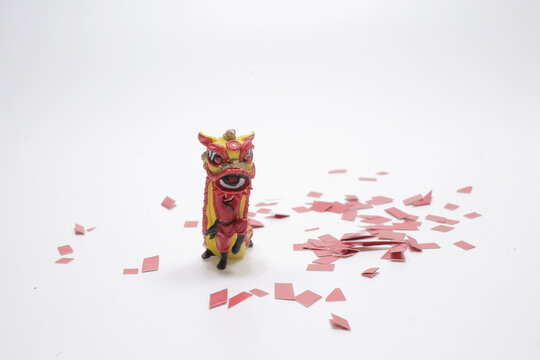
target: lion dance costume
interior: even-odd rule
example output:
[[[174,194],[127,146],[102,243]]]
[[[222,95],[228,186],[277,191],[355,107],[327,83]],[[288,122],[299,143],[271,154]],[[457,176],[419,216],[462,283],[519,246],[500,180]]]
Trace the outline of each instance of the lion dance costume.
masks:
[[[226,269],[228,257],[237,258],[242,258],[247,248],[254,246],[251,240],[253,232],[247,218],[252,180],[255,174],[255,167],[253,163],[253,134],[236,137],[235,130],[230,129],[222,137],[216,138],[199,133],[199,141],[208,149],[202,154],[203,166],[207,173],[203,213],[203,231],[205,252],[201,255],[204,260],[216,255],[220,258],[217,268],[221,270]]]

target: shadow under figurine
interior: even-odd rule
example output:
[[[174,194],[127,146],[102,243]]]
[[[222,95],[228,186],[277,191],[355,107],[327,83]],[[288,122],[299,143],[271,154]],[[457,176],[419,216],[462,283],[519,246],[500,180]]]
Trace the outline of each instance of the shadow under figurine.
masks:
[[[251,189],[251,182],[255,175],[255,166],[252,161],[253,157],[253,134],[236,137],[235,130],[231,129],[226,131],[223,137],[216,138],[199,133],[198,139],[207,149],[201,156],[207,173],[203,213],[203,231],[205,252],[201,255],[204,260],[216,255],[220,258],[217,268],[221,270],[226,269],[228,257],[237,258],[242,258],[247,248],[253,246],[251,239],[254,232],[248,221],[249,198]]]

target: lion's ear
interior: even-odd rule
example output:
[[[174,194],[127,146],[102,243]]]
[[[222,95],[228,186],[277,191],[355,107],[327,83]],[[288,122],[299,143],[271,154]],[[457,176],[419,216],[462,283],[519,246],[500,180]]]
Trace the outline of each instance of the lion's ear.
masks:
[[[255,135],[253,131],[251,134],[247,135],[243,135],[238,137],[241,141],[253,140]]]
[[[199,132],[198,137],[199,140],[202,145],[207,146],[212,143],[216,141],[217,139],[213,138],[215,137],[208,136],[204,134],[201,132]]]

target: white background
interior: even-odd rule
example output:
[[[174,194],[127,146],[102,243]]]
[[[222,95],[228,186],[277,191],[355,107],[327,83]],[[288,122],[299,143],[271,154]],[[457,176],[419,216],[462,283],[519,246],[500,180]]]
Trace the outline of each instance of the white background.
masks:
[[[535,1],[16,1],[0,0],[0,359],[339,359],[540,359],[540,293],[539,184],[540,6]],[[308,190],[323,191],[323,200],[342,200],[344,194],[357,194],[363,201],[380,194],[396,199],[393,205],[423,218],[428,212],[462,221],[446,235],[428,229],[436,224],[426,220],[415,237],[421,242],[438,242],[442,249],[407,254],[407,263],[393,263],[380,259],[382,252],[366,252],[337,262],[333,273],[305,272],[313,253],[292,251],[292,243],[304,242],[309,235],[340,234],[359,228],[335,214],[293,214],[289,219],[275,220],[256,215],[267,227],[255,230],[254,244],[244,258],[218,273],[213,262],[203,262],[200,229],[183,229],[184,220],[200,220],[204,182],[197,131],[219,136],[231,126],[242,134],[255,130],[255,160],[257,171],[251,203],[278,197],[281,212],[305,203]],[[273,299],[273,282],[293,282],[297,293],[309,289],[324,296],[339,285],[348,299],[345,303],[318,302],[308,309],[297,303]],[[256,287],[272,292],[271,297],[251,298],[229,310],[224,307],[208,310],[208,294],[226,287],[231,295]],[[132,276],[121,275],[123,267],[140,267],[144,257],[160,254],[160,271]],[[402,207],[401,199],[433,189],[433,204],[422,208]],[[75,260],[67,265],[54,264],[59,257],[56,246],[72,244]],[[352,332],[330,329],[330,312],[347,318]],[[98,228],[85,236],[73,235],[74,222]],[[167,194],[177,200],[178,206],[169,212],[159,204]],[[374,183],[356,180],[382,170],[391,172]],[[360,276],[361,271],[379,265],[381,274],[372,280]],[[468,252],[451,244],[461,239],[477,246]],[[462,206],[454,212],[441,209],[448,201]],[[462,215],[475,210],[484,216],[470,221]],[[346,175],[328,175],[328,169],[348,168]],[[473,185],[471,195],[456,193],[457,188]],[[384,205],[362,214],[383,214]],[[316,225],[322,229],[316,234],[302,231]]]

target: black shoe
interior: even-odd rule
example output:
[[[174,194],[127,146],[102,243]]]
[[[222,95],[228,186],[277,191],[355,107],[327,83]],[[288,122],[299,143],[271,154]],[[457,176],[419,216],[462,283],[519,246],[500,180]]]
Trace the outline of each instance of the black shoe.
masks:
[[[204,253],[201,255],[202,259],[206,260],[207,259],[208,259],[213,256],[215,255],[208,249],[206,249]]]
[[[238,235],[235,243],[231,250],[232,254],[236,254],[240,251],[242,244],[243,243],[245,239],[245,235]]]
[[[221,258],[217,266],[217,269],[222,270],[224,270],[225,269],[227,265],[228,254],[226,251],[225,253],[221,253]]]
[[[250,240],[248,247],[251,248],[253,247],[253,241]]]

